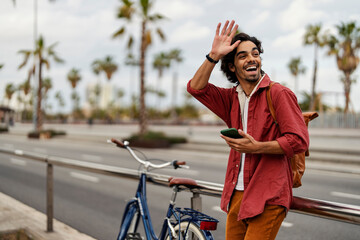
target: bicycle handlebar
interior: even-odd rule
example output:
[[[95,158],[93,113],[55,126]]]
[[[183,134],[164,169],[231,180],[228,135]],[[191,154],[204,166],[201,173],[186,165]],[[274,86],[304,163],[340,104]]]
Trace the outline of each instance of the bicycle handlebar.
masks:
[[[133,157],[134,158],[147,169],[150,167],[160,169],[160,168],[164,168],[171,165],[176,169],[178,168],[185,167],[190,168],[187,166],[183,166],[187,164],[186,163],[185,161],[179,161],[175,160],[171,162],[167,162],[162,164],[155,164],[145,160],[140,159],[135,153],[129,145],[129,142],[126,141],[122,142],[116,139],[113,138],[110,140],[107,141],[113,143],[118,147],[124,148],[129,151],[129,152]]]
[[[126,148],[126,146],[124,145],[125,144],[120,141],[116,139],[112,138],[111,141],[111,142],[115,144],[119,147],[124,148]]]

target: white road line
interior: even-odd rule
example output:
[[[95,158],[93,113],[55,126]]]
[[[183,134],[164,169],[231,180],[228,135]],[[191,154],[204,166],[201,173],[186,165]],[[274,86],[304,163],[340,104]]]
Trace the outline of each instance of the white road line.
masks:
[[[81,156],[83,160],[97,162],[102,162],[103,160],[101,156],[92,155],[86,154],[82,154]]]
[[[77,172],[70,172],[70,176],[74,177],[75,178],[83,180],[92,182],[97,183],[100,181],[98,177],[96,177],[92,176]]]
[[[13,158],[11,158],[10,161],[11,163],[17,165],[22,166],[26,166],[27,164],[28,163],[24,160]]]
[[[360,200],[360,195],[347,193],[337,192],[330,192],[331,195],[334,196],[346,198],[355,199]]]
[[[41,148],[34,148],[33,150],[36,152],[46,154],[47,153],[47,149]]]
[[[284,227],[288,228],[293,226],[295,224],[287,222],[282,222],[281,226]]]

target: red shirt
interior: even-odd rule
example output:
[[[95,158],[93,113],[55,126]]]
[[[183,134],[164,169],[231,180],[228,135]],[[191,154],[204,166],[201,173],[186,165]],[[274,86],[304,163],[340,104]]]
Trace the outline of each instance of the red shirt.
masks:
[[[248,111],[248,118],[247,133],[253,137],[256,141],[268,141],[277,140],[285,154],[280,155],[270,154],[246,154],[244,169],[244,194],[238,217],[240,219],[250,218],[262,213],[264,208],[265,204],[274,205],[280,205],[289,209],[292,199],[292,173],[289,158],[298,153],[304,152],[308,148],[309,140],[308,131],[303,119],[301,110],[297,103],[297,98],[291,90],[279,84],[275,84],[271,89],[271,95],[278,123],[278,126],[275,124],[268,108],[266,97],[266,89],[270,83],[270,78],[266,75],[250,99]],[[228,127],[233,127],[237,129],[243,129],[242,125],[240,109],[236,87],[230,88],[223,88],[217,87],[210,83],[204,88],[200,90],[191,89],[189,81],[187,91],[218,116],[226,123]],[[231,149],[229,156],[223,192],[222,194],[221,205],[222,210],[226,211],[236,184],[240,168],[241,153]]]

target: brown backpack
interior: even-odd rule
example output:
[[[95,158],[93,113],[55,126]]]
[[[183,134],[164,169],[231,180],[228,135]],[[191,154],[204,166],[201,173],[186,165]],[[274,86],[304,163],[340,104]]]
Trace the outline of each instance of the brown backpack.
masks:
[[[301,186],[302,185],[301,180],[305,170],[305,156],[309,156],[309,151],[307,148],[306,152],[296,154],[290,159],[291,163],[292,170],[293,176],[293,188],[297,188]],[[276,125],[278,125],[276,118],[275,112],[272,101],[270,92],[271,88],[275,82],[271,82],[269,86],[266,91],[268,106],[271,114],[273,118]],[[319,116],[317,112],[303,112],[302,114],[306,125],[307,127],[309,122]]]

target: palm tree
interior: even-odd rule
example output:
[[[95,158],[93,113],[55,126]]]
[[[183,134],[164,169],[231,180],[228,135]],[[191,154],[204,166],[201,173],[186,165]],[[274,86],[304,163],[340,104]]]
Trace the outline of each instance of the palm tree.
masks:
[[[347,23],[342,22],[340,25],[336,25],[338,32],[338,36],[329,35],[327,41],[327,45],[329,48],[328,55],[335,55],[338,69],[342,71],[344,75],[344,81],[343,79],[344,86],[345,104],[344,113],[348,112],[350,100],[350,95],[352,80],[351,74],[355,71],[358,65],[359,61],[359,56],[355,54],[360,48],[360,27],[356,25],[355,21]]]
[[[315,93],[317,77],[318,59],[318,49],[324,46],[325,44],[325,37],[320,35],[320,33],[322,25],[321,23],[313,25],[308,25],[304,36],[304,45],[314,45],[314,65],[312,83],[312,88],[310,97],[310,101],[309,110],[313,110],[315,109],[315,105],[316,91]]]
[[[102,70],[106,75],[108,81],[110,81],[114,72],[116,72],[118,70],[118,66],[117,64],[113,62],[113,58],[110,56],[106,56],[102,63]]]
[[[26,79],[23,83],[19,85],[18,89],[23,92],[23,96],[24,96],[23,100],[24,106],[24,110],[22,114],[22,119],[24,119],[24,115],[25,117],[28,109],[28,103],[30,103],[30,100],[26,99],[28,95],[31,90],[30,81],[30,79]]]
[[[128,22],[133,21],[137,15],[141,20],[141,32],[140,55],[140,135],[143,136],[147,130],[146,114],[145,93],[145,67],[146,53],[149,46],[152,42],[152,31],[148,27],[149,24],[155,23],[159,20],[165,18],[161,15],[156,13],[154,14],[150,14],[154,1],[152,0],[139,0],[137,5],[135,5],[135,1],[129,0],[121,0],[122,4],[117,11],[117,18],[122,19]],[[113,38],[119,37],[127,33],[126,25],[127,23],[118,30],[118,31],[113,34]],[[134,42],[134,38],[132,34],[129,34],[129,38],[127,42],[127,46],[130,50]],[[162,40],[166,38],[160,28],[157,28],[156,31]]]
[[[27,80],[26,80],[19,86],[19,90],[22,90],[23,91],[25,96],[27,96],[31,89],[30,82],[28,78]]]
[[[19,53],[24,55],[24,60],[22,64],[17,68],[20,69],[25,66],[28,62],[30,56],[33,56],[36,60],[31,68],[30,72],[34,72],[37,67],[38,77],[37,102],[36,113],[37,117],[36,122],[36,131],[41,131],[43,122],[41,110],[42,96],[42,71],[44,63],[49,70],[50,66],[50,59],[53,59],[55,62],[60,63],[65,62],[59,58],[54,50],[57,44],[56,42],[48,47],[45,47],[45,41],[41,35],[36,43],[36,47],[35,50],[20,50]]]
[[[50,77],[45,77],[47,78],[43,79],[42,88],[43,86],[43,93],[44,105],[44,109],[45,111],[48,107],[47,102],[48,96],[48,92],[52,87],[52,82]]]
[[[55,98],[58,102],[59,107],[62,108],[65,106],[65,103],[61,92],[59,91],[58,90],[55,94]]]
[[[72,89],[72,93],[71,98],[74,102],[74,107],[73,111],[75,111],[77,109],[78,103],[75,101],[78,101],[78,98],[76,92],[76,87],[78,83],[81,79],[80,70],[76,69],[77,68],[72,68],[67,75],[67,78],[71,85]],[[73,97],[74,96],[76,97]]]
[[[110,81],[114,72],[115,72],[118,70],[118,66],[117,64],[113,62],[113,58],[110,56],[106,56],[104,60],[98,59],[94,60],[93,64],[92,62],[92,66],[93,72],[97,75],[98,75],[102,72],[104,72],[108,80]]]
[[[297,80],[298,75],[303,74],[304,74],[306,70],[304,66],[303,66],[301,61],[301,57],[296,57],[298,58],[292,58],[288,64],[288,69],[289,67],[290,73],[294,76],[295,82],[295,84],[294,91],[297,96],[298,93],[298,78]]]
[[[16,90],[16,89],[12,83],[8,83],[5,88],[5,95],[8,100],[8,105],[9,107],[10,103],[12,97]]]
[[[0,64],[0,69],[2,69],[4,65],[5,64]]]
[[[167,53],[161,52],[154,56],[153,64],[153,68],[157,70],[158,71],[157,86],[157,91],[160,92],[161,90],[161,82],[164,70],[170,67],[170,60]],[[158,95],[158,108],[160,108],[160,101],[161,97],[162,96]]]
[[[48,92],[52,87],[52,81],[50,77],[48,77],[44,79],[42,84],[44,92],[44,97],[46,97]]]
[[[81,79],[80,70],[75,68],[72,68],[67,75],[67,78],[71,85],[73,89],[75,89],[77,85],[77,84]]]

